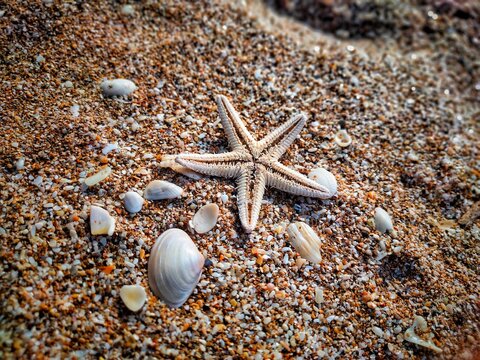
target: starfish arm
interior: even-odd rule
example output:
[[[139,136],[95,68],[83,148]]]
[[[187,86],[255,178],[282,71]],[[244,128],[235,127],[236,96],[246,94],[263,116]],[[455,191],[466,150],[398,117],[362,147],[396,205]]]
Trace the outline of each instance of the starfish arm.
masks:
[[[187,154],[189,153],[180,154],[175,157],[175,161],[181,160],[198,161],[196,162],[209,163],[232,162],[237,161],[247,161],[251,160],[251,156],[245,151],[231,151],[226,153],[214,154]]]
[[[240,169],[238,166],[238,164],[225,162],[225,163],[220,162],[216,163],[182,159],[181,157],[177,157],[176,160],[177,163],[194,171],[205,175],[222,177],[225,178],[234,178],[240,175]]]
[[[314,197],[324,199],[329,198],[333,196],[326,187],[319,184],[300,173],[285,166],[276,161],[270,163],[270,167],[266,169],[266,184],[279,190],[293,194],[308,197]]]
[[[289,142],[284,144],[285,148],[280,154],[277,158],[281,156],[283,153],[293,141],[300,132],[306,123],[306,119],[305,115],[301,114],[296,116],[295,116],[288,121],[278,127],[272,132],[270,133],[260,141],[258,143],[258,147],[261,152],[275,145],[275,143],[280,137],[282,142],[288,140]],[[276,148],[271,149],[273,150],[282,151],[278,147],[283,143],[279,143]]]
[[[244,167],[240,175],[237,179],[237,187],[238,205],[240,220],[244,229],[248,233],[252,232],[255,228],[258,220],[266,184],[266,172],[264,166],[259,166],[255,172],[255,176],[253,173],[254,172],[253,167]],[[253,188],[251,185],[252,175],[254,179]]]
[[[259,148],[263,150],[267,148],[271,147],[263,156],[275,159],[279,159],[285,152],[302,130],[306,123],[306,116],[302,114],[296,116],[292,119],[283,125],[278,128],[273,132],[265,137],[263,140],[259,142]],[[274,143],[278,140],[278,142],[274,147]]]
[[[251,150],[255,147],[256,141],[247,129],[240,118],[240,117],[227,98],[222,95],[218,95],[216,98],[219,114],[223,127],[228,139],[229,144],[233,150],[243,149],[246,147]]]

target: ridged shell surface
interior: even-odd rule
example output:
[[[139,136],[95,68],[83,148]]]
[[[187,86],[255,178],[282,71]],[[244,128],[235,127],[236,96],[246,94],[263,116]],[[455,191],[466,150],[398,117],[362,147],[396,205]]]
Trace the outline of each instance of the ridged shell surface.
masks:
[[[150,200],[154,200],[173,199],[181,196],[183,192],[183,189],[176,185],[167,181],[159,180],[154,180],[148,184],[144,192],[145,199]]]
[[[153,293],[171,307],[179,307],[183,305],[193,291],[197,284],[201,275],[205,260],[187,233],[179,229],[169,229],[159,236],[152,248],[148,264],[148,273],[149,283]]]
[[[192,221],[194,230],[198,233],[201,234],[205,233],[213,229],[216,225],[219,214],[219,208],[216,204],[212,203],[203,206],[198,210],[194,216]]]
[[[288,225],[287,232],[290,237],[290,241],[300,256],[309,261],[315,263],[320,263],[321,259],[320,248],[322,242],[320,238],[310,226],[305,223],[301,222],[296,222]]]

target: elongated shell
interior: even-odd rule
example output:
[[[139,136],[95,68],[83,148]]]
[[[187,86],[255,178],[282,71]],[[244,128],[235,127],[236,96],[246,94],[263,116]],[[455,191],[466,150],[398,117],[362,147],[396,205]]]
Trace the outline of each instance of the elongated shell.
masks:
[[[148,266],[148,273],[149,283],[153,293],[171,307],[179,307],[183,305],[193,291],[197,284],[201,275],[205,260],[187,233],[179,229],[169,229],[162,234],[156,241],[151,251]]]
[[[201,234],[205,233],[213,229],[217,222],[219,214],[219,208],[216,204],[212,203],[203,206],[198,210],[194,216],[192,221],[194,230],[198,233]]]
[[[112,80],[104,80],[100,86],[102,90],[104,96],[108,97],[115,96],[121,96],[128,95],[137,89],[137,87],[131,80],[125,79],[114,79]]]
[[[100,207],[92,205],[90,215],[90,226],[92,235],[105,235],[112,236],[114,232],[115,226],[115,219],[111,216],[109,214],[106,210]]]
[[[159,180],[154,180],[148,184],[144,192],[144,197],[148,200],[152,200],[173,199],[181,196],[183,192],[182,188],[174,184],[167,181]]]
[[[287,232],[290,237],[290,241],[300,255],[302,257],[313,263],[320,263],[321,259],[320,247],[322,242],[320,238],[310,226],[303,222],[296,222],[288,225]]]
[[[85,179],[85,184],[90,187],[95,185],[105,179],[111,174],[112,170],[110,167],[106,166],[93,175]]]

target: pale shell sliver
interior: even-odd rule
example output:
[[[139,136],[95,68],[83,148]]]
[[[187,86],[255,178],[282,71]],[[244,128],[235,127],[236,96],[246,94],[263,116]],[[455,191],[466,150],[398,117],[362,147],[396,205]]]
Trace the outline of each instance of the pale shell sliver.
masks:
[[[183,189],[176,185],[167,181],[161,180],[154,180],[148,184],[144,192],[145,199],[150,200],[154,200],[173,199],[181,196],[183,192]]]
[[[322,242],[320,238],[310,226],[303,222],[296,222],[289,225],[287,229],[287,233],[289,234],[290,240],[297,252],[305,259],[313,263],[321,263],[321,258],[320,247]]]
[[[216,225],[219,214],[219,208],[216,204],[212,203],[202,206],[197,212],[194,216],[192,221],[194,230],[198,233],[201,234],[205,233],[213,229]]]
[[[109,215],[109,213],[104,209],[100,207],[92,205],[90,213],[90,227],[92,235],[105,235],[112,236],[114,232],[115,226],[115,218]]]
[[[183,305],[193,291],[197,284],[201,275],[205,260],[189,236],[183,231],[179,229],[169,229],[162,234],[156,241],[151,251],[148,266],[148,277],[150,286],[154,294],[171,307],[179,307]]]

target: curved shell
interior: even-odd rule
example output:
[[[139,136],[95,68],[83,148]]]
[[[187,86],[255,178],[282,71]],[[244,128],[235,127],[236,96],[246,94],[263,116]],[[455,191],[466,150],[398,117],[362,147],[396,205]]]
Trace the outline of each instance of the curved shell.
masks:
[[[144,201],[144,199],[137,193],[132,191],[128,191],[125,195],[123,199],[125,208],[129,213],[135,213],[139,212],[142,208]]]
[[[387,212],[383,209],[379,207],[375,209],[375,215],[374,220],[376,229],[382,233],[393,230],[393,224],[391,218]]]
[[[139,311],[144,305],[146,301],[146,293],[144,288],[140,285],[124,285],[120,291],[120,296],[125,305],[130,311],[135,312]]]
[[[159,180],[154,180],[148,184],[144,192],[145,199],[150,200],[154,200],[173,199],[181,196],[183,192],[183,189],[176,185],[167,181]]]
[[[126,79],[114,79],[112,80],[104,80],[100,86],[102,90],[104,96],[108,97],[115,96],[121,96],[128,95],[137,89],[135,83],[130,80]]]
[[[109,214],[106,210],[100,207],[92,205],[90,215],[90,226],[92,235],[105,235],[112,236],[114,232],[115,226],[115,219],[111,216]]]
[[[332,196],[336,194],[337,192],[337,182],[334,175],[330,172],[327,170],[323,168],[316,168],[311,171],[308,175],[308,177],[312,180],[325,187],[328,189]]]
[[[148,273],[149,283],[153,293],[171,307],[179,307],[183,305],[193,291],[198,282],[201,275],[205,260],[187,233],[179,229],[169,229],[162,234],[156,241],[151,251],[148,266]]]
[[[296,222],[288,225],[287,232],[290,237],[290,241],[300,255],[302,257],[313,263],[320,263],[321,259],[320,248],[322,242],[320,238],[310,226],[303,222]]]
[[[348,134],[346,130],[341,130],[337,132],[335,136],[335,141],[339,147],[347,147],[352,143],[352,139],[350,135]]]
[[[212,203],[202,206],[196,213],[193,218],[192,222],[194,230],[198,233],[201,234],[205,233],[213,229],[217,222],[219,214],[219,208],[216,204]]]

